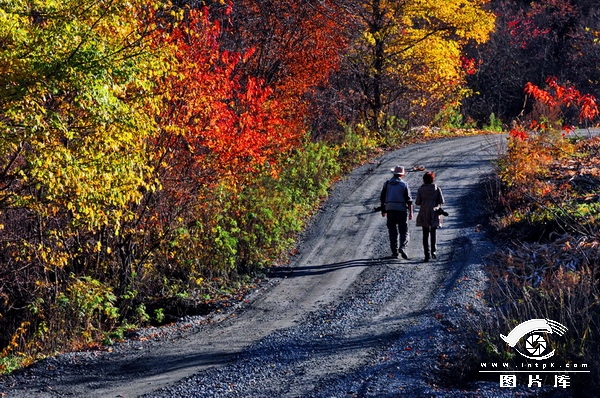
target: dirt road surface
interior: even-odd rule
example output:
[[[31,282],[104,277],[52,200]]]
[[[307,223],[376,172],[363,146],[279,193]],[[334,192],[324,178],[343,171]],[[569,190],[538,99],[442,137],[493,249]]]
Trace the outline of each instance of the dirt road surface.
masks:
[[[301,238],[297,253],[289,264],[275,269],[270,280],[229,311],[200,319],[188,318],[175,325],[152,329],[152,334],[120,344],[110,352],[105,351],[70,354],[42,361],[31,368],[1,380],[0,391],[7,397],[172,397],[176,396],[295,397],[391,396],[450,395],[436,380],[441,361],[456,343],[446,332],[458,328],[463,309],[471,305],[485,278],[478,269],[482,256],[489,253],[490,245],[478,228],[485,206],[486,193],[481,180],[492,171],[492,162],[502,150],[505,136],[487,135],[440,140],[412,146],[388,153],[359,168],[334,187],[329,198]],[[436,182],[443,190],[448,214],[438,234],[438,259],[424,264],[420,231],[411,220],[408,260],[386,258],[390,253],[384,217],[371,211],[378,204],[380,191],[394,165],[403,165],[408,171],[405,178],[415,196],[424,171],[412,171],[413,166],[422,166],[436,174]]]

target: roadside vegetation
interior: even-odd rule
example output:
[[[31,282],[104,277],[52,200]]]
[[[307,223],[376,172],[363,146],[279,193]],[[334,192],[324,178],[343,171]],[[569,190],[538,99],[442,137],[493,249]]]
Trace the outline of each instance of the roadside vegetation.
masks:
[[[95,1],[0,1],[0,372],[7,372],[60,351],[85,349],[121,339],[128,330],[145,325],[167,323],[180,316],[213,310],[252,287],[271,265],[285,261],[297,235],[336,179],[380,150],[404,145],[422,138],[414,126],[432,120],[444,104],[459,101],[465,92],[465,72],[459,56],[468,43],[484,42],[493,28],[494,16],[477,2],[452,1],[424,8],[405,3],[360,1],[268,2],[250,0],[220,1]],[[436,88],[413,76],[441,83]],[[425,14],[431,22],[413,24]],[[460,8],[460,13],[449,13],[448,8]]]
[[[544,89],[531,85],[525,88],[535,103],[530,122],[525,126],[516,126],[509,132],[507,152],[498,162],[498,172],[492,205],[495,209],[491,227],[501,250],[488,256],[486,263],[490,277],[489,286],[483,297],[490,310],[480,318],[477,362],[520,362],[524,359],[499,338],[500,333],[506,334],[520,323],[532,319],[546,318],[556,321],[567,327],[568,331],[564,337],[549,336],[556,352],[551,361],[558,363],[587,364],[591,375],[573,376],[572,391],[583,392],[596,391],[600,383],[600,208],[600,137],[590,138],[585,132],[569,135],[572,131],[563,127],[565,113],[576,109],[580,123],[595,118],[598,112],[594,98],[580,93],[573,86],[562,86],[550,77]]]
[[[128,330],[145,325],[166,323],[182,315],[210,311],[245,292],[274,264],[285,262],[295,238],[335,181],[351,168],[382,151],[437,137],[504,131],[514,121],[534,111],[522,89],[528,81],[541,86],[550,70],[562,83],[574,79],[585,93],[600,94],[598,68],[581,66],[599,64],[597,9],[559,0],[522,5],[520,1],[448,0],[443,2],[362,0],[278,1],[232,0],[170,1],[138,0],[90,1],[60,0],[0,2],[0,372],[7,372],[57,352],[89,348],[121,339]],[[541,217],[561,235],[571,233],[558,205],[545,202],[542,213],[516,209],[519,202],[532,207],[531,192],[546,201],[548,185],[537,174],[582,150],[539,119],[536,136],[517,129],[511,135],[512,155],[500,168],[503,204],[511,209],[498,225],[508,229],[513,218],[527,224]],[[568,197],[578,203],[577,217],[597,214],[595,204],[576,200],[574,187]],[[528,179],[536,181],[534,192],[516,184]],[[563,122],[570,123],[573,115],[563,114]]]

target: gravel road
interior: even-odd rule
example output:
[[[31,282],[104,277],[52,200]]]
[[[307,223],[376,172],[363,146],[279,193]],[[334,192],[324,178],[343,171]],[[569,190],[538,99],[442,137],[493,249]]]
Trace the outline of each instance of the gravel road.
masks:
[[[499,134],[440,140],[412,146],[388,153],[357,169],[333,188],[330,196],[301,238],[296,255],[289,264],[275,269],[269,279],[238,304],[225,311],[205,317],[190,317],[168,326],[141,330],[129,339],[105,351],[74,353],[44,360],[25,370],[0,379],[0,397],[288,397],[503,396],[497,381],[452,383],[454,376],[443,369],[471,368],[468,355],[469,317],[473,311],[486,310],[478,298],[486,283],[481,257],[494,249],[478,226],[484,218],[486,191],[482,180],[493,171],[491,162],[501,152],[505,138]],[[421,231],[410,221],[409,260],[385,258],[390,254],[384,217],[371,211],[377,205],[382,184],[391,176],[390,169],[399,163],[409,171],[405,177],[415,196],[424,171],[410,171],[415,166],[423,166],[436,173],[438,184],[444,192],[448,214],[439,232],[438,260],[422,263]],[[504,396],[514,396],[514,390]]]

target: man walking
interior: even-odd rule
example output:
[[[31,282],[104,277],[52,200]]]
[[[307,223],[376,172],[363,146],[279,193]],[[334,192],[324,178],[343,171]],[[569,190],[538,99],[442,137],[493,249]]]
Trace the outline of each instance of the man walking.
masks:
[[[387,226],[389,234],[390,244],[393,258],[398,258],[399,252],[403,259],[408,258],[405,250],[409,240],[408,225],[408,220],[412,220],[413,216],[413,208],[410,190],[407,183],[401,179],[406,174],[403,166],[397,166],[391,170],[393,176],[390,180],[386,181],[381,192],[380,198],[382,210],[382,216],[387,218]],[[400,237],[400,241],[398,243],[398,237]]]

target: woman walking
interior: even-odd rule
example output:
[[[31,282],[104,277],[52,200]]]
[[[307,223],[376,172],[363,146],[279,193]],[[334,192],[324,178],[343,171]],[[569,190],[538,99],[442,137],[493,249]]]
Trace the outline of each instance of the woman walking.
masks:
[[[436,231],[440,224],[440,216],[437,211],[444,202],[444,198],[441,189],[434,183],[435,177],[434,172],[426,172],[423,177],[423,184],[418,188],[415,204],[420,206],[416,221],[416,226],[421,226],[423,231],[423,246],[425,257],[423,262],[428,262],[430,257],[436,259]]]

